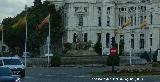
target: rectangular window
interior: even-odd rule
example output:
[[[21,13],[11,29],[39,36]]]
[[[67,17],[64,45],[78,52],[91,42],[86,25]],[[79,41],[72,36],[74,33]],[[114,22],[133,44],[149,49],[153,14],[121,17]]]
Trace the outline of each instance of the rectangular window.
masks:
[[[88,34],[86,32],[84,35],[84,42],[87,42]]]
[[[144,13],[146,10],[146,6],[144,6]]]
[[[124,18],[124,22],[128,21],[127,20],[126,15]]]
[[[110,14],[111,7],[107,7],[107,14]]]
[[[101,14],[101,7],[96,8],[98,9],[98,14],[102,15]]]
[[[78,8],[79,7],[75,7],[75,12],[77,12]]]
[[[143,21],[143,16],[140,16],[140,25]]]
[[[131,34],[131,48],[134,49],[134,34]]]
[[[133,16],[131,16],[131,26],[133,26]]]
[[[79,16],[79,26],[83,26],[83,15],[81,13]]]
[[[76,33],[74,33],[73,36],[73,42],[76,43],[77,37]]]
[[[152,46],[152,34],[150,34],[150,46]]]
[[[107,26],[110,26],[110,17],[107,17]]]
[[[107,26],[110,26],[110,21],[107,21]]]
[[[121,26],[122,26],[124,22],[124,18],[122,16],[121,18]]]
[[[123,49],[124,49],[124,35],[120,35],[120,48]]]
[[[98,19],[98,26],[101,26],[101,16],[99,16]]]
[[[124,44],[124,35],[120,35],[120,42],[123,42]]]
[[[109,48],[110,46],[110,34],[108,32],[106,35],[106,47]]]
[[[84,11],[87,12],[87,7],[84,7]]]
[[[120,27],[121,20],[120,15],[118,16],[119,20],[118,24]]]
[[[101,26],[101,7],[97,7],[98,11],[98,15],[99,13],[98,18],[98,26]]]
[[[144,16],[144,19],[146,19],[146,16]]]
[[[97,42],[101,42],[101,33],[97,33]]]
[[[150,46],[152,46],[152,38],[150,38]]]
[[[144,34],[140,34],[140,49],[144,48]]]
[[[135,19],[134,24],[136,27],[136,15],[134,21]]]
[[[152,25],[153,20],[153,16],[151,12],[150,21]]]

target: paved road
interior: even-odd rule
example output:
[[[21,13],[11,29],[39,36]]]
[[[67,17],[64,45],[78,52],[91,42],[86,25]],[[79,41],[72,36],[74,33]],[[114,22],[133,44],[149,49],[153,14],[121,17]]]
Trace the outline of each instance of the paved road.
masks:
[[[95,71],[102,71],[107,69],[105,68],[98,67],[100,68],[94,67],[95,68],[87,67],[59,67],[57,68],[27,68],[26,71],[26,77],[24,78],[22,78],[22,82],[160,82],[160,78],[159,78],[160,76],[153,76],[137,77],[107,77],[103,78],[99,77],[93,77],[86,75],[90,72]]]

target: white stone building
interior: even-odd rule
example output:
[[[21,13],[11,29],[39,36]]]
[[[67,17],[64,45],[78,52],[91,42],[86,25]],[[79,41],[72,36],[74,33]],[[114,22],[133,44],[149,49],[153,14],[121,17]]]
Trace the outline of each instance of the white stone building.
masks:
[[[124,51],[127,52],[132,51],[132,53],[140,53],[145,51],[145,50],[149,51],[151,48],[151,51],[156,51],[159,47],[160,49],[160,0],[46,0],[49,1],[53,4],[55,4],[57,10],[60,9],[64,10],[63,11],[64,19],[64,24],[66,31],[66,33],[65,42],[69,42],[72,43],[77,41],[76,36],[79,32],[83,32],[83,40],[86,42],[90,40],[95,44],[99,39],[102,43],[103,49],[103,54],[108,54],[109,50],[111,47],[111,38],[114,37],[117,43],[121,40],[123,42],[124,40]],[[122,30],[117,32],[116,29],[120,29],[128,20],[129,18],[131,19],[131,23]],[[145,27],[144,25],[144,29],[140,29],[140,25],[146,21],[147,23]]]

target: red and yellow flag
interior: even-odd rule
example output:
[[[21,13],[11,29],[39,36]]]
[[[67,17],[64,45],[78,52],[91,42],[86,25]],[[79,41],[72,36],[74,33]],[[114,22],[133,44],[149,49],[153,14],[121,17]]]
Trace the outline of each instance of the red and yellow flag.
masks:
[[[122,25],[122,30],[125,26],[126,27],[130,25],[132,21],[131,17],[129,18],[128,18],[126,22]]]
[[[24,16],[22,17],[18,20],[19,21],[15,23],[11,26],[14,28],[20,27],[19,28],[25,25],[26,23],[26,16]]]
[[[41,24],[38,25],[38,29],[41,29],[44,25],[49,23],[50,19],[49,21],[50,17],[50,13],[41,23]]]
[[[4,30],[3,29],[3,25],[0,25],[0,31]]]
[[[144,29],[146,27],[147,23],[147,19],[144,19],[144,20],[140,25],[139,27],[142,29]]]

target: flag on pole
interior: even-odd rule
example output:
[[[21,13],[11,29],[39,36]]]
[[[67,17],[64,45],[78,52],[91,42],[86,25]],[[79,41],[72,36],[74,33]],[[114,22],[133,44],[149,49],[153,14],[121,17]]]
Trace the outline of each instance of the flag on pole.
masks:
[[[20,17],[20,18],[17,22],[12,25],[13,28],[18,28],[19,26],[19,28],[25,25],[26,23],[26,16],[24,16]]]
[[[28,15],[27,10],[27,5],[25,5],[26,15],[25,15],[23,19],[22,17],[22,24],[25,24],[26,29],[25,27],[26,31],[25,44],[25,66],[27,66],[26,61],[27,61],[26,57],[27,53],[27,44],[28,36],[27,38],[28,32],[27,34],[28,30],[27,19],[27,13]]]
[[[38,25],[38,29],[41,29],[44,25],[49,23],[50,15],[50,14],[41,22],[42,23]]]
[[[0,25],[0,31],[4,30],[3,29],[3,25]]]
[[[147,24],[147,20],[145,19],[140,25],[139,27],[142,29],[144,29],[145,28]]]
[[[132,21],[131,17],[129,17],[126,22],[122,25],[122,30],[125,26],[126,27],[130,25]]]
[[[122,28],[118,28],[117,30],[116,28],[116,33],[122,34],[123,32]]]

